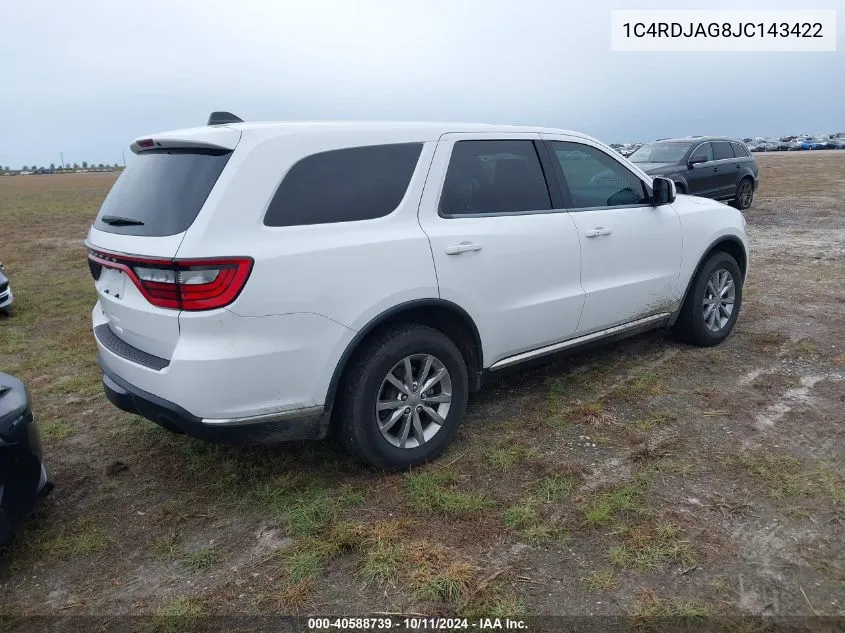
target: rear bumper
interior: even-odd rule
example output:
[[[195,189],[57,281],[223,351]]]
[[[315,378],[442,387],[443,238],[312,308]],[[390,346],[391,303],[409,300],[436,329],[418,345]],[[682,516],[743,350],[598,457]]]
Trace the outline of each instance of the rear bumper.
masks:
[[[131,390],[153,395],[158,400],[174,404],[192,419],[208,420],[207,425],[219,425],[231,420],[264,420],[264,416],[287,416],[290,412],[318,410],[326,403],[328,384],[340,356],[354,333],[341,325],[318,315],[300,313],[262,317],[242,317],[224,309],[203,313],[179,315],[179,338],[168,358],[161,358],[142,351],[111,331],[110,326],[98,303],[93,312],[94,335],[103,368],[130,386]]]
[[[243,418],[219,419],[205,419],[197,417],[175,404],[135,387],[109,370],[100,358],[100,364],[103,371],[103,386],[107,399],[121,410],[141,416],[175,433],[185,434],[211,441],[230,443],[271,443],[309,439],[321,439],[327,435],[329,413],[321,406]]]

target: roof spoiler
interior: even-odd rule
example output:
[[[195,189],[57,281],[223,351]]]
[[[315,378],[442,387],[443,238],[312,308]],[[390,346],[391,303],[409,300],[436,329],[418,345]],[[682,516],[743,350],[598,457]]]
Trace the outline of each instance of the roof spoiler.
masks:
[[[234,150],[238,143],[241,136],[241,131],[225,125],[213,125],[147,135],[136,139],[130,146],[131,151],[136,154],[152,151],[175,149],[211,149]]]
[[[209,126],[243,122],[243,120],[230,112],[220,111],[215,111],[210,114],[207,124]]]

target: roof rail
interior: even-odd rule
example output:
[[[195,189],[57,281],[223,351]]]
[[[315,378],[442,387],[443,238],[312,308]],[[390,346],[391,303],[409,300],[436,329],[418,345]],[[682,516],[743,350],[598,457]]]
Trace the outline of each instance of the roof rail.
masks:
[[[210,114],[207,125],[218,125],[243,122],[243,120],[230,112],[220,111],[215,111]]]

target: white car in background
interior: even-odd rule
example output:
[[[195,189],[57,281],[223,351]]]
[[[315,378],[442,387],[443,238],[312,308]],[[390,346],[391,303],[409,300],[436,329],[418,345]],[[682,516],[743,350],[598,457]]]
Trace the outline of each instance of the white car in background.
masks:
[[[385,470],[408,468],[438,456],[453,439],[471,393],[499,370],[599,340],[665,326],[693,345],[718,345],[730,334],[739,313],[749,255],[742,213],[720,202],[676,194],[671,180],[650,177],[607,146],[583,134],[555,129],[476,124],[329,122],[244,123],[229,113],[214,113],[208,126],[145,136],[130,144],[136,155],[105,200],[86,240],[98,298],[92,317],[106,394],[114,404],[176,431],[216,440],[263,442],[323,437],[332,429],[354,456]]]

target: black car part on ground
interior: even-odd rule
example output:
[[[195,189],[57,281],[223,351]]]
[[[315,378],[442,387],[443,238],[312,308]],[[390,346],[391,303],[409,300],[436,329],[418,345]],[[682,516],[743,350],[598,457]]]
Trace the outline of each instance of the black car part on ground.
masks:
[[[52,488],[42,464],[42,451],[40,439],[30,405],[28,393],[23,383],[15,377],[0,372],[0,546],[8,543],[19,525],[29,514],[38,496],[48,493]]]
[[[10,309],[12,297],[10,285],[8,278],[5,273],[5,268],[0,261],[0,311],[7,311]]]

